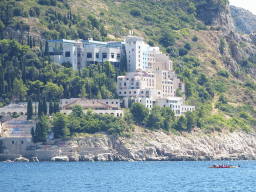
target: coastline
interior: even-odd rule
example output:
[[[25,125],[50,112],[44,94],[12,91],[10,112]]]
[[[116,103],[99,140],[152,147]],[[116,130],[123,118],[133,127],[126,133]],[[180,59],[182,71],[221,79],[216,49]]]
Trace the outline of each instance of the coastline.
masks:
[[[141,128],[136,128],[131,137],[119,137],[119,138],[101,133],[82,138],[72,138],[63,140],[59,139],[51,140],[47,140],[46,143],[35,143],[30,142],[26,150],[18,154],[14,154],[6,147],[4,154],[0,154],[0,161],[6,161],[8,160],[20,162],[24,160],[16,160],[21,156],[25,158],[24,161],[36,162],[39,161],[119,161],[205,161],[228,160],[256,160],[256,136],[252,134],[248,134],[242,131],[231,133],[221,133],[217,132],[210,135],[203,134],[200,132],[195,131],[192,133],[181,133],[180,135],[176,135],[169,133],[167,134],[161,131],[152,131]]]

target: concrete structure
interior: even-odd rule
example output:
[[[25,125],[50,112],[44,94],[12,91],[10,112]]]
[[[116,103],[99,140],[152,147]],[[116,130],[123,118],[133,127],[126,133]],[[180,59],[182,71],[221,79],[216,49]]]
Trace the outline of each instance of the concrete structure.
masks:
[[[31,137],[31,130],[32,126],[35,130],[36,126],[36,121],[34,120],[28,120],[27,122],[26,117],[28,116],[22,115],[24,116],[20,116],[17,118],[13,118],[13,119],[2,124],[1,130],[2,130],[4,134],[5,132],[5,136],[10,137]]]
[[[159,47],[150,47],[148,54],[148,69],[149,71],[162,70],[171,70],[173,69],[173,65],[171,60],[170,59],[168,54],[162,54],[164,53],[160,52]]]
[[[110,114],[115,116],[116,117],[122,117],[124,116],[124,112],[121,108],[120,110],[120,100],[116,99],[84,99],[76,98],[73,98],[69,99],[61,99],[60,104],[60,112],[65,114],[69,114],[72,112],[72,108],[74,105],[78,105],[82,106],[84,112],[86,113],[87,111],[87,109],[92,109],[94,113],[101,114]]]
[[[148,66],[148,57],[149,45],[148,45],[144,43],[142,38],[141,37],[131,36],[127,36],[125,40],[125,45],[127,61],[127,72],[133,72],[138,71],[147,70]]]
[[[25,102],[18,102],[20,103],[15,104],[17,103],[12,103],[1,108],[0,109],[0,115],[3,115],[4,116],[8,114],[9,115],[14,115],[18,114],[25,115],[27,114],[27,104],[29,103]],[[33,108],[33,112],[35,115],[35,112],[38,113],[38,107],[39,103],[37,102],[33,102],[32,104]],[[45,103],[47,104],[47,109],[49,109],[49,102]]]
[[[49,48],[49,52],[54,62],[61,64],[65,62],[70,62],[74,70],[81,69],[88,65],[93,64],[101,63],[107,60],[111,62],[115,67],[119,67],[120,62],[122,53],[125,51],[125,46],[123,42],[104,42],[94,41],[91,37],[87,40],[79,40],[75,41],[62,39],[63,40],[49,40],[48,42]]]

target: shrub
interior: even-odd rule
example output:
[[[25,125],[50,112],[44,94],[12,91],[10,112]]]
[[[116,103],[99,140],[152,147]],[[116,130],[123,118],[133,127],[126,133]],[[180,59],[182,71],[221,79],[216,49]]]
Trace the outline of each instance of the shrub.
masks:
[[[179,52],[178,49],[172,46],[170,46],[166,49],[167,53],[169,53],[171,57],[178,57],[179,56]]]
[[[256,87],[255,83],[251,82],[252,81],[247,81],[245,85],[246,86],[251,88],[255,90],[256,88]]]
[[[225,70],[221,69],[223,70],[219,70],[218,69],[217,74],[224,77],[229,78],[229,72]]]
[[[184,48],[188,50],[188,51],[192,49],[190,48],[192,48],[190,43],[187,42],[184,47]]]
[[[188,51],[188,49],[184,48],[179,48],[179,56],[182,56],[187,55]]]
[[[135,17],[140,17],[141,15],[141,10],[139,8],[135,8],[131,10],[130,14]]]
[[[211,62],[214,66],[216,64],[216,60],[212,59],[214,60],[211,60]]]
[[[197,42],[198,41],[198,37],[194,35],[192,39],[192,41]]]

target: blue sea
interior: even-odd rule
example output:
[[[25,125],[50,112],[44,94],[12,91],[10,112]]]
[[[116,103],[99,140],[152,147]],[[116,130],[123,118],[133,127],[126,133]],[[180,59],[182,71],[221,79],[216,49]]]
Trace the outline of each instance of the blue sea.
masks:
[[[256,191],[256,161],[235,161],[209,162],[206,161],[202,162],[65,162],[61,163],[53,162],[27,163],[0,163],[0,192],[7,192],[23,191],[36,192],[56,191],[67,192],[91,191],[95,192],[124,192],[128,191],[149,192],[159,191],[182,192],[188,191],[193,192],[207,191],[211,192],[242,191]],[[241,168],[227,169],[211,169],[208,167],[214,163],[219,164],[227,164],[231,163],[235,165],[241,164]]]

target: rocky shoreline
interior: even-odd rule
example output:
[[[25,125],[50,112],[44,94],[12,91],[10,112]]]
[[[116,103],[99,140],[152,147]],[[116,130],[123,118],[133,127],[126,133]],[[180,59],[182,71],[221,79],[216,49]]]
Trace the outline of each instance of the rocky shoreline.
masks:
[[[49,140],[45,143],[31,143],[24,154],[18,154],[23,156],[22,157],[8,158],[8,154],[0,154],[1,161],[32,162],[45,161],[130,161],[185,161],[228,160],[256,160],[256,135],[244,133],[245,132],[223,133],[215,133],[211,135],[203,134],[199,132],[187,133],[181,133],[180,135],[168,134],[161,131],[156,132],[142,129],[137,129],[131,138],[121,137],[118,138],[104,134],[92,135],[92,137],[78,138],[74,138],[66,140]]]

